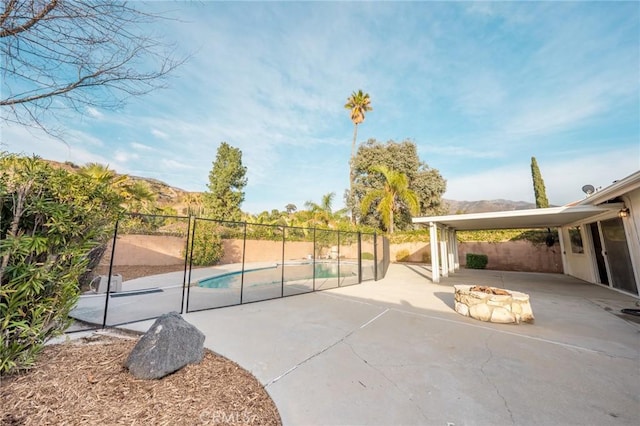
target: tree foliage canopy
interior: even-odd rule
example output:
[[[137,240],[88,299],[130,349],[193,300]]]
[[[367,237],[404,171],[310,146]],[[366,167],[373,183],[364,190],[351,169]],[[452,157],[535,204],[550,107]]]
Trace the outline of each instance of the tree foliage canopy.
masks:
[[[389,233],[393,235],[394,229],[394,219],[395,213],[404,208],[412,214],[417,214],[419,211],[419,201],[416,193],[409,189],[409,184],[407,176],[403,173],[392,170],[382,164],[371,168],[371,172],[377,172],[383,175],[385,179],[384,188],[373,188],[365,195],[362,201],[362,211],[368,211],[370,206],[375,201],[379,201],[376,209]]]
[[[143,26],[158,20],[160,16],[142,12],[121,0],[4,0],[0,15],[0,50],[2,58],[2,94],[0,98],[3,120],[47,129],[42,120],[46,113],[55,118],[62,109],[80,110],[87,107],[116,108],[128,97],[145,94],[164,85],[165,77],[185,60],[173,57],[173,48]]]
[[[430,168],[427,164],[420,160],[415,143],[408,140],[400,142],[390,141],[383,143],[371,139],[359,147],[354,163],[355,180],[353,194],[347,201],[348,206],[356,212],[360,223],[376,227],[380,229],[384,224],[378,211],[372,208],[367,211],[361,209],[362,200],[371,189],[384,189],[385,177],[377,172],[372,172],[372,167],[381,165],[399,173],[406,175],[409,184],[408,188],[416,194],[419,202],[419,215],[435,215],[444,213],[445,209],[442,203],[442,196],[446,189],[446,182],[437,169]],[[394,225],[400,229],[408,229],[411,225],[411,215],[407,209],[402,209],[394,217]]]
[[[209,179],[208,190],[205,194],[205,202],[208,214],[213,219],[231,221],[240,221],[242,217],[242,213],[240,207],[244,199],[244,192],[243,190],[247,183],[246,174],[247,169],[242,163],[242,153],[240,149],[231,146],[225,142],[222,142],[217,151],[216,159],[213,164],[213,167],[209,174]]]
[[[112,233],[115,222],[121,212],[120,205],[123,200],[110,184],[76,173],[53,167],[43,160],[0,153],[0,375],[29,366],[46,340],[65,329],[68,324],[68,314],[75,304],[79,293],[79,280],[86,271],[91,255]]]
[[[537,208],[549,208],[549,202],[546,195],[546,191],[544,182],[535,157],[531,157],[531,168],[532,176],[536,205]]]
[[[370,103],[370,96],[368,93],[364,93],[362,90],[358,90],[358,92],[353,92],[347,100],[347,103],[343,106],[350,111],[350,117],[352,121],[356,126],[361,123],[365,120],[365,113],[373,110]]]

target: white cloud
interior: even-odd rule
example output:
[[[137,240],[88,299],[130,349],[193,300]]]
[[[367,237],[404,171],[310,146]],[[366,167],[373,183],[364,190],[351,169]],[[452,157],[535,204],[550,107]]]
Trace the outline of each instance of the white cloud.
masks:
[[[92,117],[98,119],[102,119],[104,116],[104,114],[95,108],[93,107],[87,107],[87,114]]]
[[[157,138],[165,140],[167,140],[171,137],[166,133],[164,132],[154,128],[155,129],[151,129],[151,134]]]
[[[127,152],[129,151],[116,150],[114,154],[114,158],[117,162],[124,163],[130,162],[130,161],[139,159],[140,157],[137,153]]]
[[[163,167],[169,169],[169,172],[173,171],[173,169],[177,169],[184,170],[193,169],[192,165],[181,162],[171,159],[163,159],[162,158],[161,163]]]
[[[138,151],[144,151],[149,152],[154,150],[153,148],[147,145],[141,143],[135,142],[133,142],[130,144],[131,148],[132,148]]]
[[[563,205],[582,198],[581,186],[591,183],[596,188],[609,186],[612,182],[640,170],[640,146],[630,146],[582,156],[558,158],[549,157],[542,159],[538,157],[537,159],[545,185],[546,193],[550,203],[554,205]],[[535,202],[529,161],[520,163],[448,178],[445,198],[463,201],[498,199]]]
[[[444,142],[440,144],[418,144],[419,155],[424,158],[430,158],[434,155],[439,155],[449,157],[474,158],[488,159],[504,157],[504,152],[499,150],[487,149],[479,149],[476,147],[468,147],[457,144],[454,142]],[[488,140],[490,139],[487,135],[482,138]],[[479,141],[477,138],[475,142]]]
[[[66,143],[41,131],[31,130],[21,126],[4,124],[2,128],[2,145],[0,148],[11,152],[30,156],[35,154],[43,158],[62,162],[69,161],[81,165],[90,162],[95,162],[103,164],[108,164],[108,159],[90,150],[102,144],[100,140],[90,135],[75,131],[67,133],[71,136]]]

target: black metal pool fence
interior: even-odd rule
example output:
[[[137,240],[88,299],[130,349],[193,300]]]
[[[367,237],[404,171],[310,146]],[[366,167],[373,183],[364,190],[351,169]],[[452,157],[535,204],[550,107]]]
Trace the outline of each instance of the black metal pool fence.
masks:
[[[169,312],[192,312],[262,301],[357,284],[383,278],[389,266],[389,240],[379,234],[280,225],[222,221],[194,217],[131,214],[115,223],[111,240],[98,249],[91,279],[84,285],[78,302],[70,314],[73,322],[68,332],[96,329],[152,319]]]

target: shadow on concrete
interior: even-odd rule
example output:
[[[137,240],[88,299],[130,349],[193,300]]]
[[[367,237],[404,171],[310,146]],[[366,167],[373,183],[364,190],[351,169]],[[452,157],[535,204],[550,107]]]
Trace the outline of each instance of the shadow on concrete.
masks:
[[[434,295],[452,309],[455,310],[455,305],[454,294],[450,293],[440,292],[435,292]]]
[[[432,279],[431,269],[423,265],[409,264],[402,264],[404,267],[422,277],[428,279],[430,282]]]

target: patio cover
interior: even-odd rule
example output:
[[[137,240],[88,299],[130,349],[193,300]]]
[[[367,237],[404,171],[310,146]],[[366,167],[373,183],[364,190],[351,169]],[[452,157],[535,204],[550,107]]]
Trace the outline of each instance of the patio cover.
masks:
[[[457,241],[454,233],[459,230],[523,229],[542,228],[555,228],[567,225],[617,209],[621,209],[622,203],[614,203],[597,206],[589,205],[580,205],[534,209],[439,216],[413,218],[413,223],[428,225],[430,229],[430,236],[432,267],[432,282],[440,282],[440,270],[445,278],[459,268]],[[438,229],[440,232],[442,241],[438,241]]]
[[[508,229],[553,228],[573,223],[583,219],[609,211],[613,208],[621,208],[618,203],[607,208],[599,206],[586,205],[507,211],[425,217],[414,218],[412,223],[421,224],[428,224],[432,222],[457,230],[475,230]]]

